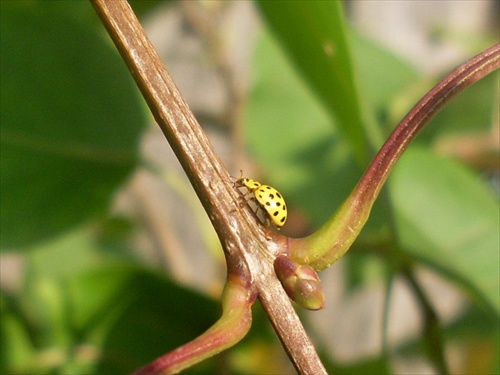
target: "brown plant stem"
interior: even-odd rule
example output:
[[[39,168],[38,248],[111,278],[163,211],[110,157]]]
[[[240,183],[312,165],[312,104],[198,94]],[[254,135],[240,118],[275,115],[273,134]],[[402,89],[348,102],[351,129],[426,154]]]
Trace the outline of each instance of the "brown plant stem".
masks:
[[[128,3],[124,0],[90,0],[116,46],[132,74],[150,109],[190,180],[192,185],[215,228],[223,247],[229,275],[239,278],[241,282],[249,288],[249,296],[255,290],[295,367],[299,373],[317,375],[327,373],[279,281],[276,277],[273,266],[273,261],[277,254],[283,253],[286,246],[286,238],[280,235],[269,233],[259,225],[251,211],[239,208],[238,201],[240,194],[234,187],[230,176],[175,85]],[[160,367],[155,367],[156,372],[164,371]]]

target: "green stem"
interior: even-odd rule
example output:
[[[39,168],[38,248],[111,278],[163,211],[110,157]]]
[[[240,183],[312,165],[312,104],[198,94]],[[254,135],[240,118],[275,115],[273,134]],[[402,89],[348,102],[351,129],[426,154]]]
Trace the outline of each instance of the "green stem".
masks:
[[[336,213],[319,230],[308,237],[301,239],[290,240],[290,257],[300,264],[310,264],[317,272],[328,267],[344,255],[359,234],[369,216],[373,204],[393,167],[410,143],[440,109],[454,97],[463,90],[500,67],[500,43],[484,51],[456,69],[452,72],[425,95],[400,123],[380,150],[351,194]]]

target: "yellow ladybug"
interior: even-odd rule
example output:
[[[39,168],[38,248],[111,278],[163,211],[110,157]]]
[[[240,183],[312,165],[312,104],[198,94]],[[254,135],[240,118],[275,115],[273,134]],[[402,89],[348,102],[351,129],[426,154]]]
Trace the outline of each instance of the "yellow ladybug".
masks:
[[[272,222],[278,230],[284,225],[287,219],[287,209],[285,201],[282,195],[274,188],[270,186],[261,184],[260,182],[244,177],[243,177],[236,180],[236,186],[241,187],[245,187],[249,190],[247,194],[253,193],[253,198],[264,211],[266,213],[266,217],[272,221]]]

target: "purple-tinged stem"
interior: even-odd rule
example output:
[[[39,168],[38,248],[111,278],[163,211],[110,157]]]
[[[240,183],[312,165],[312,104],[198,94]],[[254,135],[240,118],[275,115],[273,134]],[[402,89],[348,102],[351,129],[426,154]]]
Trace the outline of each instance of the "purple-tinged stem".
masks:
[[[220,319],[208,330],[197,338],[158,358],[146,366],[136,371],[133,375],[175,374],[198,363],[207,358],[219,353],[235,344],[243,338],[247,333],[251,326],[252,317],[251,312],[251,307],[256,298],[257,294],[252,288],[244,284],[236,277],[229,276],[226,283],[222,299],[223,313]]]
[[[341,207],[327,222],[323,227],[308,237],[290,241],[290,257],[300,264],[308,264],[318,271],[328,267],[345,254],[360,232],[368,218],[373,204],[393,167],[410,143],[440,109],[454,97],[463,90],[500,67],[500,44],[496,44],[476,56],[457,68],[441,81],[418,102],[396,128],[375,157],[354,190]]]

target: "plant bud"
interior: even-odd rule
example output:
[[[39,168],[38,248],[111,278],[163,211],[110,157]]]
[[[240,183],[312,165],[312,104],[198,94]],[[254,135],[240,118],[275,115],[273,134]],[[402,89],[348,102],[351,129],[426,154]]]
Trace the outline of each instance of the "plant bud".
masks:
[[[310,310],[317,310],[324,307],[324,295],[318,275],[311,266],[298,264],[288,257],[281,255],[276,258],[274,262],[274,266],[276,274],[288,296],[300,306]]]

